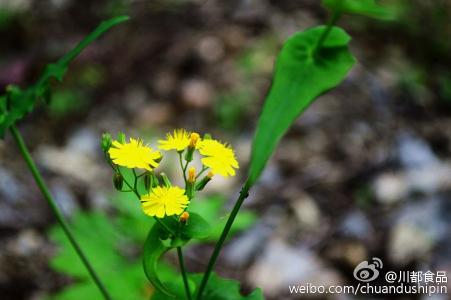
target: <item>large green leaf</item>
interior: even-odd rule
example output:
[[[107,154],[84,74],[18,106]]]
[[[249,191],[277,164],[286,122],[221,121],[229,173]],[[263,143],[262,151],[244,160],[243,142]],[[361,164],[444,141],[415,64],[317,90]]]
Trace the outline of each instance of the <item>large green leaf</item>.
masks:
[[[7,95],[0,97],[0,137],[4,137],[6,130],[16,122],[21,119],[28,113],[32,111],[36,103],[40,99],[45,99],[49,98],[49,82],[52,77],[62,82],[63,77],[67,70],[69,64],[91,43],[112,27],[129,19],[127,16],[119,16],[103,22],[92,32],[87,36],[74,48],[56,62],[56,63],[47,65],[43,73],[35,85],[23,90],[15,86],[9,86],[7,89]]]
[[[212,196],[205,199],[197,199],[191,202],[189,208],[190,213],[195,212],[203,217],[211,225],[207,229],[210,231],[205,240],[212,242],[214,242],[218,240],[226,223],[229,215],[225,213],[226,199],[221,196]],[[229,234],[229,238],[235,234],[247,229],[257,222],[257,217],[255,213],[244,208],[243,207],[237,216]]]
[[[172,296],[176,295],[159,279],[159,262],[164,253],[174,248],[184,246],[190,239],[203,239],[209,236],[210,230],[209,224],[199,215],[195,213],[190,213],[190,217],[187,224],[183,224],[171,217],[160,220],[177,235],[174,237],[170,237],[165,229],[159,223],[155,223],[150,230],[144,246],[143,257],[143,261],[144,271],[148,279],[157,290],[168,296]],[[179,279],[178,285],[181,281]]]
[[[203,300],[264,300],[263,294],[261,289],[256,289],[250,294],[246,296],[241,295],[240,290],[240,286],[239,282],[234,280],[221,278],[216,273],[212,273],[202,297]],[[195,285],[199,286],[203,276],[203,274],[196,274],[189,277],[195,282]]]
[[[167,234],[161,226],[157,223],[155,223],[149,232],[148,237],[144,245],[143,258],[143,263],[144,271],[148,279],[155,288],[159,291],[171,297],[173,294],[161,281],[158,275],[158,264],[162,255],[171,249],[172,247],[165,242],[163,242],[169,239]]]
[[[202,217],[198,214],[190,211],[190,214],[188,222],[184,227],[183,225],[181,232],[182,236],[186,239],[197,239],[202,240],[208,238],[211,232],[211,227],[209,223]]]
[[[392,20],[397,16],[393,7],[379,5],[375,0],[322,0],[324,6],[331,10],[335,12],[352,14],[363,15],[369,17],[385,20]]]
[[[315,49],[320,37],[326,29],[325,26],[318,26],[295,34],[287,40],[277,59],[272,85],[259,119],[253,143],[251,160],[248,181],[251,185],[257,180],[281,138],[295,120],[317,97],[340,84],[356,61],[349,51],[348,46],[350,39],[349,35],[341,28],[333,27],[320,49],[315,54]]]
[[[142,266],[138,259],[132,259],[125,257],[119,250],[120,246],[127,248],[135,246],[127,242],[127,237],[120,227],[117,227],[113,221],[103,213],[78,213],[72,218],[71,228],[78,242],[108,290],[114,299],[126,297],[131,300],[140,300],[146,298],[146,294],[150,294],[151,287],[148,283],[142,271]],[[67,275],[76,280],[71,284],[53,295],[48,299],[61,300],[100,299],[101,294],[76,254],[60,226],[56,225],[49,230],[50,239],[58,245],[56,256],[50,261],[50,265],[54,270]],[[168,273],[167,268],[160,268],[160,277]]]
[[[203,300],[265,300],[261,289],[257,289],[245,297],[240,292],[240,284],[238,281],[219,277],[216,273],[212,273],[202,297]],[[175,296],[168,296],[160,291],[156,291],[151,300],[187,300],[181,281],[177,282],[173,280],[166,285]],[[203,276],[201,272],[200,274],[190,274],[189,278],[195,286],[199,286]],[[195,289],[191,288],[193,299],[195,294]]]

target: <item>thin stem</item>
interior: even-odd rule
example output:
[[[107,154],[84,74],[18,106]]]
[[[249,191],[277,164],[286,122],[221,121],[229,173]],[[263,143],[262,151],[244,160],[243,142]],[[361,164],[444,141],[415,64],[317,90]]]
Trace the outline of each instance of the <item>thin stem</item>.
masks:
[[[208,263],[207,268],[205,272],[198,290],[196,300],[202,299],[202,294],[205,289],[212,271],[214,267],[223,245],[229,233],[233,223],[237,215],[244,200],[248,197],[248,193],[251,186],[247,180],[240,192],[240,194],[234,206],[225,226],[217,243],[216,244],[213,252]]]
[[[341,16],[341,11],[339,10],[334,10],[327,23],[327,26],[325,30],[324,30],[317,43],[314,50],[314,55],[317,55],[323,44],[330,33],[333,27],[339,19]]]
[[[180,270],[182,274],[185,290],[187,297],[188,300],[192,300],[190,289],[188,281],[187,273],[186,272],[184,260],[183,256],[182,249],[181,247],[177,247],[177,251],[180,268]]]
[[[137,190],[137,187],[138,177],[136,172],[135,169],[132,169],[134,176],[134,185],[133,185],[135,190]]]
[[[32,158],[18,129],[14,125],[9,128],[14,138],[25,161],[33,176],[35,181],[44,197],[47,201],[59,224],[84,265],[105,299],[110,300],[112,299],[87,258],[81,249],[73,234],[69,228],[67,223],[64,217],[53,198],[49,190],[37,168]]]
[[[178,152],[179,154],[179,158],[180,166],[182,170],[183,175],[185,183],[185,185],[187,181],[186,174],[186,165],[184,168],[183,163],[182,156],[182,152]]]
[[[203,166],[203,168],[202,169],[196,177],[196,179],[200,177],[208,168],[208,167]]]

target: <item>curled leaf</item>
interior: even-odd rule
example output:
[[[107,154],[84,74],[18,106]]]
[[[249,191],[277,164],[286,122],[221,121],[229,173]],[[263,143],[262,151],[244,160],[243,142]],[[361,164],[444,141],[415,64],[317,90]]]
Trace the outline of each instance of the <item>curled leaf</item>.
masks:
[[[169,296],[174,296],[172,292],[161,282],[158,276],[158,263],[162,255],[172,248],[165,243],[163,241],[168,239],[168,235],[161,226],[157,223],[155,223],[149,233],[144,245],[143,262],[144,271],[148,279],[155,288],[159,291]]]

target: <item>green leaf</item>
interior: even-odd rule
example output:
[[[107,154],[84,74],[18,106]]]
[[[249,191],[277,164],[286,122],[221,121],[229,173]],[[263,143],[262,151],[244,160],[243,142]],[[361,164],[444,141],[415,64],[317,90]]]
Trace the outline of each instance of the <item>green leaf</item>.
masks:
[[[97,272],[108,290],[114,299],[127,295],[127,299],[134,300],[146,299],[146,294],[150,293],[151,287],[148,283],[142,271],[142,264],[136,259],[127,258],[119,252],[120,245],[130,249],[131,244],[125,244],[126,236],[121,229],[115,226],[114,222],[102,213],[78,213],[72,218],[71,228],[81,247]],[[60,226],[56,225],[49,230],[50,239],[58,245],[56,256],[50,261],[50,265],[54,270],[72,277],[76,279],[72,285],[66,287],[49,299],[62,300],[100,299],[101,295],[64,234]],[[160,269],[160,273],[166,273],[166,268]]]
[[[143,261],[144,271],[148,279],[156,289],[167,296],[173,297],[178,294],[171,291],[167,285],[168,284],[163,284],[159,277],[159,262],[164,253],[174,248],[184,246],[191,238],[200,239],[206,238],[210,232],[208,223],[199,215],[195,213],[190,213],[190,217],[186,225],[180,223],[173,218],[169,217],[161,220],[168,227],[174,232],[178,232],[177,237],[173,238],[169,238],[168,234],[165,230],[159,223],[155,223],[150,230],[144,246],[143,257]],[[172,285],[170,281],[168,285]]]
[[[362,15],[369,17],[385,20],[392,20],[396,18],[396,13],[394,7],[383,6],[379,5],[375,0],[323,0],[322,2],[324,6],[333,11],[337,13],[344,13]]]
[[[197,239],[202,240],[208,238],[211,232],[211,227],[209,223],[202,217],[198,214],[193,212],[190,212],[189,220],[188,221],[186,225],[182,227],[181,233],[183,237],[187,240],[192,239]]]
[[[246,296],[242,296],[240,292],[240,286],[239,282],[234,280],[221,278],[216,273],[212,273],[202,297],[203,300],[265,300],[261,289],[256,289],[250,294]],[[197,286],[199,286],[203,276],[203,274],[196,274],[189,277],[196,283]]]
[[[0,138],[4,137],[6,130],[16,122],[24,117],[28,113],[32,111],[37,101],[43,98],[48,98],[49,84],[50,79],[54,78],[62,82],[63,77],[67,70],[69,64],[91,43],[112,27],[129,19],[129,16],[120,16],[103,22],[92,32],[87,36],[74,48],[61,58],[54,64],[48,64],[43,73],[36,84],[25,90],[21,90],[20,88],[13,86],[8,87],[6,97],[0,97]]]
[[[252,185],[257,180],[281,138],[300,114],[320,95],[340,84],[346,76],[348,72],[355,63],[355,59],[349,51],[348,46],[350,39],[349,35],[341,28],[333,27],[318,52],[314,54],[317,43],[326,28],[325,26],[318,26],[295,34],[287,40],[277,59],[272,85],[260,116],[253,142],[248,184]]]
[[[224,210],[226,201],[223,197],[215,196],[204,199],[200,199],[197,201],[191,201],[189,209],[190,213],[195,212],[200,215],[210,224],[208,236],[206,240],[213,242],[218,240],[227,221],[228,215],[224,213]],[[256,223],[257,216],[252,212],[243,208],[237,216],[230,232],[229,238],[235,234],[248,228]]]
[[[212,273],[209,280],[206,288],[204,291],[202,299],[205,300],[265,300],[261,289],[256,289],[250,294],[246,296],[241,295],[240,290],[240,284],[238,281],[219,277],[216,273]],[[173,297],[167,295],[157,290],[150,300],[185,300],[186,296],[184,292],[184,288],[181,280],[177,280],[173,277],[171,282],[167,284],[168,289],[176,296]],[[195,286],[199,286],[203,276],[201,272],[200,274],[190,274],[189,279]],[[195,295],[194,289],[191,287],[191,291]]]
[[[54,64],[49,64],[45,70],[38,83],[46,81],[52,77],[56,78],[57,80],[62,81],[64,75],[66,71],[69,64],[89,45],[114,26],[126,21],[129,20],[129,16],[119,16],[108,20],[101,22],[99,26],[81,41],[70,51],[61,58]]]
[[[148,236],[144,245],[143,258],[143,263],[144,271],[148,279],[155,288],[159,291],[169,296],[173,296],[173,294],[161,281],[159,277],[158,265],[162,255],[168,251],[173,248],[168,241],[169,239],[167,234],[163,228],[157,223],[155,223],[149,232]]]

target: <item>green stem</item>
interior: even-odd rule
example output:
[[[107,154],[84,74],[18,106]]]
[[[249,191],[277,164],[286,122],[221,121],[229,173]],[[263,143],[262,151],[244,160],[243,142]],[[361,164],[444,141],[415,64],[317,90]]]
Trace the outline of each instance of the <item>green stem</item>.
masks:
[[[183,256],[182,249],[181,247],[177,247],[177,251],[180,268],[182,274],[185,290],[187,297],[188,300],[192,300],[191,294],[189,286],[188,279],[185,267],[184,259]]]
[[[327,26],[325,30],[324,30],[317,43],[314,50],[314,55],[317,55],[323,44],[330,33],[333,27],[339,19],[341,16],[341,11],[339,10],[335,10],[337,11],[333,11],[331,16],[328,21],[326,26]]]
[[[187,181],[186,174],[186,169],[183,165],[182,154],[182,152],[179,152],[179,158],[180,166],[182,170],[183,176],[185,182],[185,186]]]
[[[216,244],[213,252],[208,263],[207,268],[205,272],[198,290],[196,300],[202,299],[202,294],[205,289],[212,271],[214,267],[223,245],[229,233],[233,223],[239,211],[242,204],[247,197],[251,186],[247,180],[245,184],[241,189],[240,194],[234,206],[225,226],[217,243]]]
[[[64,217],[53,198],[50,192],[36,166],[32,158],[18,129],[14,125],[9,128],[14,138],[25,161],[33,176],[35,181],[44,197],[47,201],[57,220],[74,249],[86,268],[105,299],[110,300],[112,299],[103,285],[95,271],[80,247],[69,227]]]
[[[209,168],[204,166],[201,171],[202,172],[198,172],[200,173],[196,176],[196,179],[200,177],[200,176]]]

